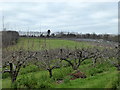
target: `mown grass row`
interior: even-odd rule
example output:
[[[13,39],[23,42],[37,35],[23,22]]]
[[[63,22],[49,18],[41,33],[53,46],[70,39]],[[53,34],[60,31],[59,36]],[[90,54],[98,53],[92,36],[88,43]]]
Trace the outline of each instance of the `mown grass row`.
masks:
[[[8,47],[7,49],[10,50],[19,50],[21,48],[25,49],[23,50],[28,50],[28,49],[32,51],[37,51],[45,49],[50,49],[61,48],[65,47],[66,48],[76,48],[74,47],[83,48],[92,47],[92,45],[91,45],[87,42],[78,42],[69,40],[57,39],[52,39],[38,38],[22,38],[24,37],[20,38],[17,44],[18,45],[13,45]]]

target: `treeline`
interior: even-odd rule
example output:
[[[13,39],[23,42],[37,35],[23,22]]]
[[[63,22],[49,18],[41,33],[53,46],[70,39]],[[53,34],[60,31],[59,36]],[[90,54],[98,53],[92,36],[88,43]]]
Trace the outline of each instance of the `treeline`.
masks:
[[[101,39],[109,41],[118,42],[119,38],[118,40],[118,35],[104,34],[98,34],[98,35],[94,33],[95,34],[84,34],[78,35],[75,37],[79,38],[83,38],[87,39],[85,38],[94,39]]]
[[[68,33],[66,34],[62,32],[63,33],[60,33],[54,36],[57,37],[63,38],[61,37],[66,38],[75,38],[88,39],[101,39],[105,40],[110,41],[118,42],[119,38],[118,40],[118,35],[106,34],[97,34],[93,33],[93,34],[88,33],[84,34],[80,34]],[[52,34],[52,36],[53,36],[53,35]]]
[[[2,46],[3,48],[9,46],[9,45],[13,45],[17,43],[19,37],[19,33],[16,31],[3,31],[1,32],[2,34]]]
[[[26,36],[33,37],[44,37],[42,38],[46,37],[57,38],[74,38],[87,39],[101,39],[109,41],[118,42],[120,39],[118,35],[106,34],[98,34],[94,33],[90,34],[91,33],[81,34],[75,33],[71,33],[67,32],[69,33],[63,32],[59,32],[51,33],[51,32],[49,29],[45,34],[43,33],[31,34],[27,35],[29,34],[25,35],[25,34],[20,36],[24,37],[28,37]]]

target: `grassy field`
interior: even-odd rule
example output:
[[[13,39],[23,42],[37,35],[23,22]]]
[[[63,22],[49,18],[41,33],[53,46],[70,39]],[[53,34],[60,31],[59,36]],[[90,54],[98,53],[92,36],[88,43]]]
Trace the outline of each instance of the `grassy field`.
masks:
[[[53,77],[49,79],[49,75],[48,71],[43,70],[34,65],[30,65],[25,68],[21,68],[21,69],[16,82],[13,84],[11,84],[10,77],[11,76],[7,73],[3,74],[2,87],[5,88],[44,88],[115,88],[119,86],[118,83],[118,72],[115,67],[114,67],[107,62],[101,63],[97,63],[96,67],[93,67],[91,63],[92,63],[92,60],[89,59],[82,63],[79,68],[82,73],[83,71],[86,75],[88,77],[84,79],[78,78],[80,79],[70,80],[71,76],[69,74],[73,72],[72,68],[70,67],[63,67],[58,69],[54,69],[53,72]],[[65,47],[70,48],[80,47],[78,48],[94,47],[87,42],[77,42],[69,40],[55,39],[48,39],[30,38],[31,39],[25,38],[20,38],[20,39],[17,44],[18,45],[14,45],[7,48],[10,50],[17,50],[21,48],[28,50],[29,47],[29,50],[34,51],[45,49],[45,48],[50,49]],[[61,83],[57,83],[60,79],[61,81]]]
[[[49,39],[35,38],[20,38],[17,44],[18,45],[13,45],[8,47],[9,50],[17,50],[21,48],[26,49],[24,50],[28,50],[28,49],[32,51],[42,50],[43,49],[47,48],[48,49],[61,48],[65,47],[69,48],[73,48],[78,47],[79,48],[92,47],[92,45],[91,45],[87,42],[77,42],[69,40],[57,39]]]

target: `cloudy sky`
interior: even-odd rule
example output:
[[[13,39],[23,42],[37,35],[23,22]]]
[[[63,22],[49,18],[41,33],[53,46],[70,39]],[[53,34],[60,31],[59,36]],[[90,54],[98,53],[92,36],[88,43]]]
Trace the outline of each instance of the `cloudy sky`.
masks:
[[[12,2],[8,3],[8,2],[5,3],[1,2],[0,5],[0,11],[1,13],[0,15],[1,19],[4,13],[4,15],[5,27],[10,30],[27,31],[27,30],[36,31],[46,31],[49,29],[53,32],[62,31],[71,32],[88,33],[92,33],[94,32],[99,34],[100,33],[118,34],[118,3],[116,2]],[[0,22],[0,27],[2,30],[2,22]]]

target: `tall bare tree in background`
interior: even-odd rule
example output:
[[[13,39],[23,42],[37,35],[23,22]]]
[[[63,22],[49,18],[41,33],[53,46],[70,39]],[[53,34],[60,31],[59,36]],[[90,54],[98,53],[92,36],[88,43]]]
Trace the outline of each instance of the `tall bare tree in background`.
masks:
[[[50,37],[51,30],[48,30],[47,33],[47,37]]]

